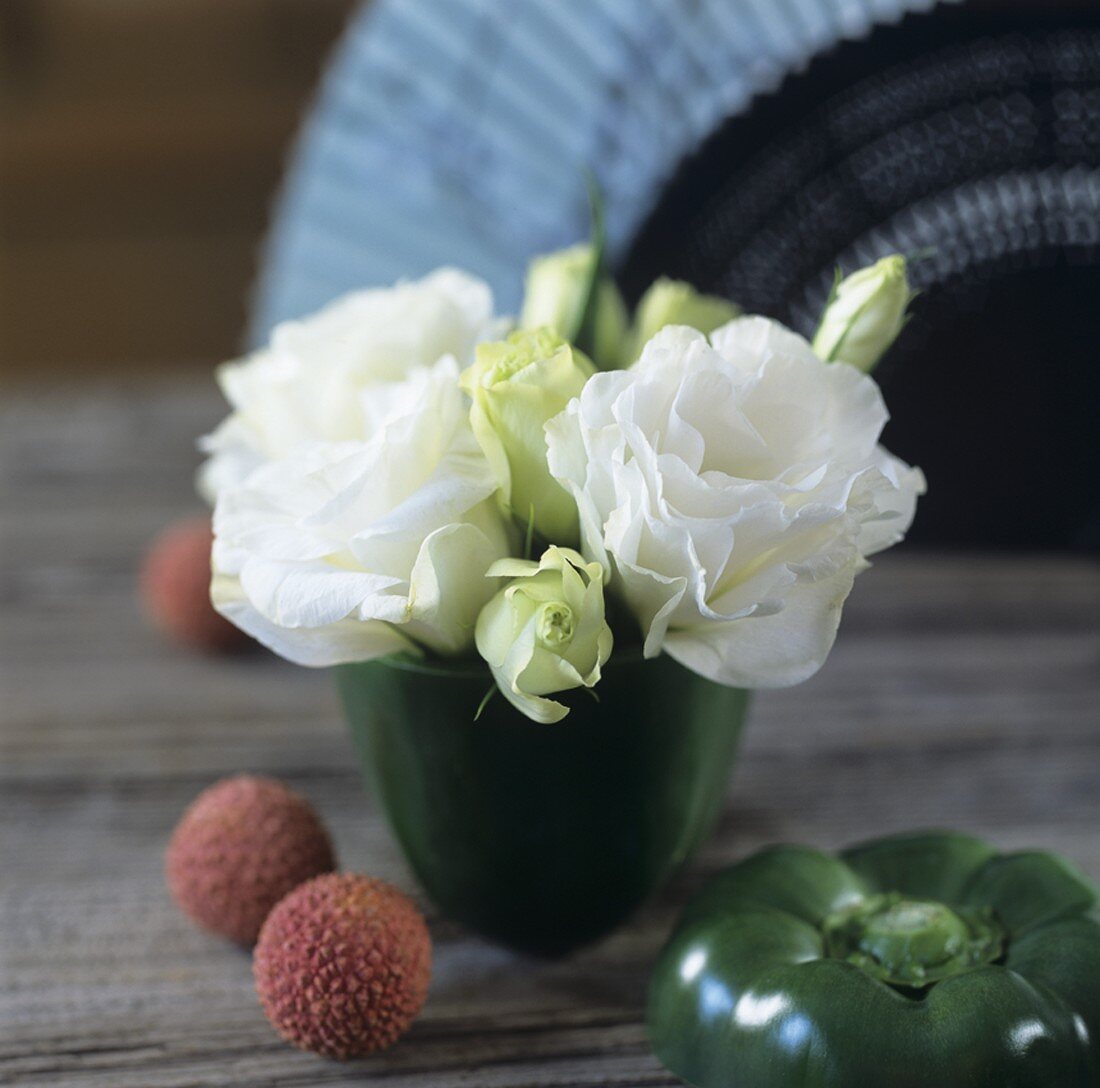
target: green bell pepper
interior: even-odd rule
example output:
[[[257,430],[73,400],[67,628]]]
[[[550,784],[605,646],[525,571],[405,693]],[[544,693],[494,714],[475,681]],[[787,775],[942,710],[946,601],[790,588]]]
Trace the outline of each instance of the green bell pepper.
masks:
[[[648,1022],[655,1053],[674,1073],[700,1088],[1100,1088],[1100,891],[1064,859],[1040,851],[1001,855],[978,839],[951,833],[919,833],[871,841],[834,856],[804,847],[782,846],[765,850],[718,874],[691,903],[660,957],[651,983]]]

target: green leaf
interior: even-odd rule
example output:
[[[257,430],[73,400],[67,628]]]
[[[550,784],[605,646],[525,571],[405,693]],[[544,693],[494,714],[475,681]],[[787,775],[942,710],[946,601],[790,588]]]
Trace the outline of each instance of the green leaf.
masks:
[[[478,721],[486,707],[498,690],[497,686],[494,682],[480,701],[474,716],[474,722]]]
[[[575,346],[591,358],[596,356],[596,331],[601,283],[606,275],[605,262],[606,234],[605,226],[603,197],[597,181],[591,171],[585,170],[585,177],[589,201],[591,225],[590,240],[592,256],[579,326],[575,338]]]
[[[523,555],[525,559],[530,560],[532,557],[532,549],[534,534],[535,511],[532,503],[529,509],[529,514],[525,534],[524,550]]]

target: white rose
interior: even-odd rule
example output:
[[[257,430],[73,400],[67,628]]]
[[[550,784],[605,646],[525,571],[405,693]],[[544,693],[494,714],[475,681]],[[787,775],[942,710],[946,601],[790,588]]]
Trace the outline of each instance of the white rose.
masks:
[[[276,652],[302,665],[327,666],[425,647],[449,655],[472,648],[477,615],[496,587],[484,574],[496,560],[510,554],[510,539],[493,495],[497,483],[469,427],[466,402],[457,385],[458,363],[447,358],[407,379],[405,408],[389,418],[368,442],[311,443],[283,459],[262,465],[242,485],[222,491],[215,508],[212,599],[219,612]]]
[[[550,469],[577,498],[584,553],[604,563],[642,626],[646,657],[665,651],[692,670],[723,684],[750,687],[784,686],[804,680],[821,666],[834,640],[842,606],[867,556],[900,540],[912,518],[924,478],[876,444],[888,416],[876,383],[850,365],[822,363],[805,340],[771,320],[751,316],[734,320],[706,337],[685,327],[667,327],[647,344],[637,365],[626,371],[596,374],[563,413],[546,425]]]
[[[279,458],[312,441],[367,440],[394,409],[395,388],[417,367],[430,366],[443,356],[452,355],[464,366],[471,361],[476,342],[501,334],[505,324],[493,318],[491,290],[484,282],[454,269],[441,269],[418,281],[348,294],[308,318],[279,325],[272,334],[270,346],[240,361],[219,368],[218,381],[234,412],[199,445],[211,456],[199,473],[199,490],[212,503],[223,488],[237,484],[263,461]]]

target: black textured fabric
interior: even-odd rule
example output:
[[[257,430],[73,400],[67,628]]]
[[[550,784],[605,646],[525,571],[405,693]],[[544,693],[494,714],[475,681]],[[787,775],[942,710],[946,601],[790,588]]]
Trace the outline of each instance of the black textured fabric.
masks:
[[[922,291],[913,320],[877,373],[894,415],[884,439],[893,452],[923,466],[931,483],[911,538],[932,544],[1100,550],[1100,20],[1100,5],[1046,3],[943,7],[837,48],[723,128],[679,172],[634,244],[621,276],[627,295],[635,297],[656,274],[674,275],[811,333],[838,263],[847,271],[895,250],[915,257],[911,275]]]

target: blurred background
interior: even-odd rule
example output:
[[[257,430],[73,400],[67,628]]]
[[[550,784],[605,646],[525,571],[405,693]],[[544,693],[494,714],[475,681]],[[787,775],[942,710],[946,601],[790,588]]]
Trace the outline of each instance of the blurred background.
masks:
[[[914,544],[1023,549],[1100,550],[1100,477],[1093,422],[1100,396],[1100,305],[1100,5],[1087,0],[570,0],[503,3],[491,0],[192,0],[3,0],[0,7],[0,372],[7,383],[74,382],[185,369],[198,375],[264,338],[275,322],[309,312],[342,292],[457,263],[489,279],[504,311],[516,307],[525,263],[532,254],[572,242],[587,231],[583,170],[592,169],[606,195],[613,266],[630,299],[665,272],[811,332],[838,263],[848,271],[894,249],[914,257],[913,278],[923,293],[912,324],[878,373],[894,416],[885,440],[903,458],[922,465],[933,484],[913,531]]]
[[[0,362],[5,380],[34,381],[48,375],[78,378],[159,366],[208,365],[240,350],[249,287],[255,276],[260,241],[289,142],[314,89],[322,62],[354,4],[349,0],[4,0],[0,4]]]

